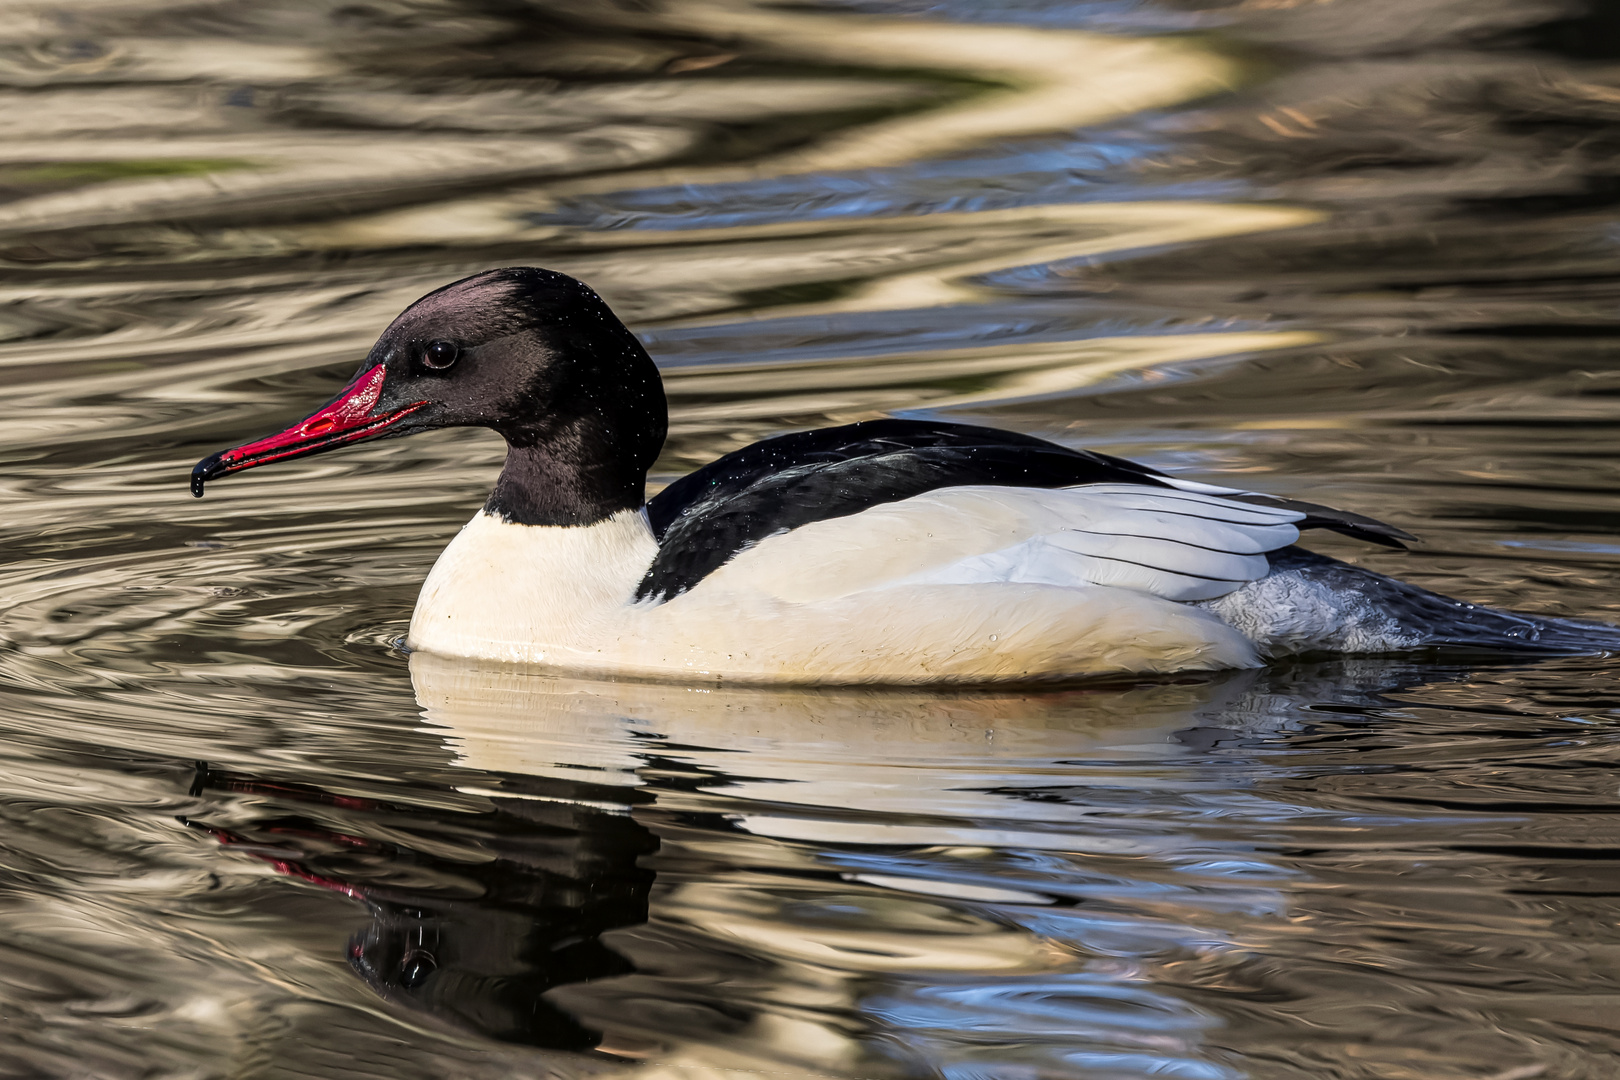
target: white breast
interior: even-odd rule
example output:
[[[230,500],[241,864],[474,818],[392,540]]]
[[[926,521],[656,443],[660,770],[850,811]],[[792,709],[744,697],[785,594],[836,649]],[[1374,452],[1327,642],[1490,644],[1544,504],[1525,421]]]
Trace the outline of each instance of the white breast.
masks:
[[[445,549],[424,582],[411,622],[409,646],[439,654],[533,663],[576,664],[580,646],[594,647],[605,634],[612,634],[658,547],[641,512],[624,511],[594,525],[575,527],[522,526],[482,512],[471,520]]]

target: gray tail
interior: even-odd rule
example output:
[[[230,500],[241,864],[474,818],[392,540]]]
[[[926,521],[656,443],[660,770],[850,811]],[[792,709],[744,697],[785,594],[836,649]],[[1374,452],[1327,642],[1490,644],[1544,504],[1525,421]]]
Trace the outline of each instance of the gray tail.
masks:
[[[1324,651],[1340,653],[1385,653],[1423,650],[1566,655],[1620,653],[1620,627],[1566,619],[1519,614],[1452,599],[1389,577],[1296,547],[1269,553],[1273,573],[1235,593],[1207,603],[1211,610],[1255,640],[1264,654],[1275,656]]]

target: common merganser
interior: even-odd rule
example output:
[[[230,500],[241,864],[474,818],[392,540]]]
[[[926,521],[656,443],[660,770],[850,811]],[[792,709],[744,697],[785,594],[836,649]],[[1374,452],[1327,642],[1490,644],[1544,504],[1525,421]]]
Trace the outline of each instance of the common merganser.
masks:
[[[440,288],[411,305],[382,334],[359,373],[330,403],[283,432],[206,457],[192,471],[192,493],[220,476],[369,439],[453,426],[486,426],[507,440],[505,465],[485,506],[446,548],[427,577],[411,620],[407,646],[430,653],[648,676],[817,683],[971,682],[1257,666],[1271,657],[1314,651],[1374,653],[1445,647],[1590,652],[1620,647],[1620,628],[1513,614],[1457,601],[1292,546],[1303,529],[1321,528],[1396,548],[1412,536],[1373,519],[1295,500],[1184,480],[1129,461],[992,428],[928,420],[882,419],[773,437],[726,455],[645,499],[645,479],[665,440],[668,416],[659,372],[641,344],[591,288],[559,272],[521,267],[487,271]]]

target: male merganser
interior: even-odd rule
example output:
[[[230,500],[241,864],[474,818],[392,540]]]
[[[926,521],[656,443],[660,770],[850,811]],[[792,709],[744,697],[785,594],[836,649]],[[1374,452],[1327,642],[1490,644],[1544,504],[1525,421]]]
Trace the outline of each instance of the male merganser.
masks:
[[[1395,548],[1410,535],[1372,519],[1299,501],[1179,479],[1129,461],[991,428],[933,421],[884,419],[778,436],[723,456],[645,500],[645,479],[665,440],[668,416],[659,372],[639,341],[587,285],[557,272],[523,267],[488,271],[445,286],[411,305],[384,331],[359,373],[328,405],[283,432],[207,457],[191,473],[195,496],[215,477],[372,438],[468,424],[498,431],[509,445],[504,467],[485,506],[447,547],[426,579],[411,621],[408,646],[433,653],[639,675],[803,682],[967,682],[1258,666],[1265,658],[1310,651],[1375,653],[1441,647],[1590,652],[1620,647],[1620,629],[1524,616],[1458,602],[1292,546],[1302,529],[1323,528]]]

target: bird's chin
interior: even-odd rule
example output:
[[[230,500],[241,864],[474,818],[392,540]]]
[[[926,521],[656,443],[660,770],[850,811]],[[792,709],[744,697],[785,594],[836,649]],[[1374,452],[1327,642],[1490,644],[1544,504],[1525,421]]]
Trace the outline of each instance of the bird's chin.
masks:
[[[431,403],[423,400],[382,414],[374,414],[386,373],[381,363],[361,373],[330,403],[282,432],[210,455],[195,466],[190,477],[193,496],[202,497],[206,482],[236,472],[282,460],[306,456],[386,434],[404,434],[417,427],[406,422]]]

